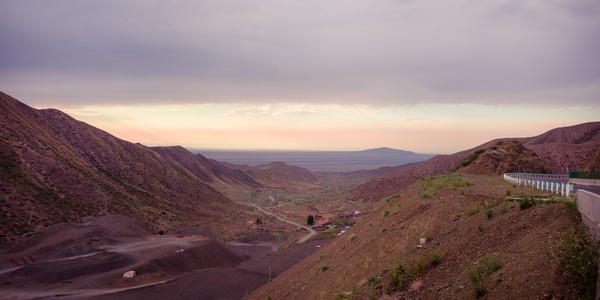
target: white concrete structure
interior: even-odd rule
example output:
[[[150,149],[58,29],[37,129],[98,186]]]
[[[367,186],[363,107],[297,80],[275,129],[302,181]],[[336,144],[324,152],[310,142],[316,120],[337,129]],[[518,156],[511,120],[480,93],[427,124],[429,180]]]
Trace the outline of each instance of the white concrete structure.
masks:
[[[600,236],[600,195],[595,194],[588,191],[579,189],[577,192],[577,205],[582,217],[582,220],[590,230],[593,234],[597,241]]]
[[[123,278],[132,278],[136,276],[136,271],[128,271],[123,274]]]
[[[571,196],[574,188],[573,184],[566,182],[567,183],[541,180],[544,179],[569,179],[569,174],[548,174],[526,173],[504,173],[504,180],[511,182],[515,184],[520,185],[530,186],[534,188],[545,190],[562,195],[562,196],[569,197]]]

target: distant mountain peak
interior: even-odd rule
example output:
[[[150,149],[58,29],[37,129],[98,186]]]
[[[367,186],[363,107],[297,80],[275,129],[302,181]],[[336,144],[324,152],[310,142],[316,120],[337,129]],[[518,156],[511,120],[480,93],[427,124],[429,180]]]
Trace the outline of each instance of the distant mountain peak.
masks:
[[[409,151],[391,148],[389,147],[378,147],[380,148],[367,149],[359,152],[368,153],[383,153],[387,154],[398,153],[412,153]]]

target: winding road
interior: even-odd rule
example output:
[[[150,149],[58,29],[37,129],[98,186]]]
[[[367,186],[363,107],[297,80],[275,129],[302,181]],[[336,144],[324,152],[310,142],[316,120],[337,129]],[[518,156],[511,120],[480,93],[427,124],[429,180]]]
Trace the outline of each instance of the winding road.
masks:
[[[242,203],[244,204],[255,207],[256,208],[264,213],[275,217],[281,221],[300,227],[305,229],[309,231],[309,233],[297,241],[297,243],[303,243],[307,241],[309,239],[317,234],[317,232],[311,228],[292,221],[285,219],[282,217],[276,214],[266,210],[253,203]]]

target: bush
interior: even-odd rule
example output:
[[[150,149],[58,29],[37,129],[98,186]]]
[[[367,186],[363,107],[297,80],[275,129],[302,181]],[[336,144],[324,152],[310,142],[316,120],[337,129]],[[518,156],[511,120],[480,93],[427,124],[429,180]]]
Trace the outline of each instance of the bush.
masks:
[[[325,265],[322,265],[317,268],[318,272],[323,272],[327,270],[328,270],[329,266]]]
[[[479,213],[479,206],[472,206],[472,207],[466,210],[463,215],[466,217],[468,217],[476,214]]]
[[[480,298],[484,296],[487,292],[487,288],[485,284],[486,279],[490,277],[494,273],[500,269],[504,266],[504,262],[498,257],[494,255],[485,255],[480,258],[479,264],[469,263],[465,269],[465,275],[471,283],[473,287],[476,298]]]
[[[560,267],[564,272],[573,292],[577,295],[579,299],[594,299],[596,292],[596,283],[598,275],[598,258],[597,260],[598,245],[587,238],[583,229],[564,233],[559,240],[560,258]]]
[[[536,201],[531,197],[524,197],[520,203],[519,203],[521,211],[529,208],[535,205],[536,203]]]

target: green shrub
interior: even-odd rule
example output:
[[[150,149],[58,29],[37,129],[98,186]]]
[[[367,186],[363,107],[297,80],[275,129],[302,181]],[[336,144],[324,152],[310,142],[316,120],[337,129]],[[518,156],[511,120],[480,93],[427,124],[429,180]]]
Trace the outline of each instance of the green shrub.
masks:
[[[442,258],[442,255],[436,252],[433,252],[428,255],[430,265],[434,267],[438,266],[441,262]]]
[[[535,199],[533,197],[525,196],[519,203],[520,209],[523,210],[527,209],[535,205],[536,203]]]
[[[369,278],[368,279],[367,281],[369,286],[371,286],[376,285],[379,281],[379,276],[373,276]]]
[[[317,268],[318,272],[323,272],[329,269],[329,266],[326,265],[322,265]]]
[[[425,192],[424,193],[420,193],[419,196],[419,198],[424,199],[431,199],[432,197],[433,196],[429,193]]]
[[[463,213],[463,214],[465,217],[469,217],[478,213],[479,213],[479,206],[472,206]]]
[[[594,299],[596,292],[596,283],[598,276],[598,261],[597,257],[598,249],[598,244],[588,239],[583,229],[563,233],[559,240],[560,258],[559,267],[563,270],[573,292],[577,295],[579,299]]]
[[[487,288],[485,284],[486,279],[490,277],[494,273],[500,269],[504,266],[504,262],[498,257],[494,255],[485,255],[480,258],[479,264],[470,263],[469,262],[465,269],[465,275],[471,283],[473,287],[476,298],[480,298],[484,296],[487,292]],[[496,280],[497,283],[501,281],[501,278],[500,281]]]

